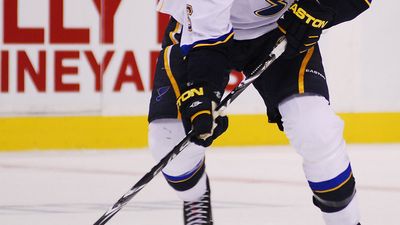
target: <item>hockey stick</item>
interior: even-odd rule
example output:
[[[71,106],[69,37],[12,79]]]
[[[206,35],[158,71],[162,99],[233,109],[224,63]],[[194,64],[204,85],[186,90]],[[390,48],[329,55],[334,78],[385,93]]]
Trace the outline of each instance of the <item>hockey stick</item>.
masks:
[[[93,224],[96,225],[103,225],[109,220],[120,210],[148,183],[172,160],[189,145],[191,138],[195,135],[191,130],[184,139],[179,143],[157,164],[143,177],[126,193],[103,215]],[[269,55],[268,59],[261,64],[251,73],[233,90],[226,96],[223,99],[216,108],[215,112],[219,115],[222,115],[222,112],[255,80],[283,53],[286,47],[286,41],[284,38],[280,38],[272,51]]]

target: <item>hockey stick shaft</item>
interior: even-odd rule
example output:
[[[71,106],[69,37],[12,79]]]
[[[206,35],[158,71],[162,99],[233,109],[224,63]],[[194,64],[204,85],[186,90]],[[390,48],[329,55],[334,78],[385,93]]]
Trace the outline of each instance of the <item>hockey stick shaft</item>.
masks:
[[[194,135],[191,130],[184,139],[180,142],[157,164],[143,177],[126,193],[106,212],[93,224],[96,225],[103,225],[106,223],[119,211],[149,182],[172,160],[189,145],[191,139]],[[277,44],[269,55],[268,59],[261,64],[250,74],[233,90],[226,96],[223,99],[216,108],[216,113],[222,115],[223,111],[252,83],[263,73],[264,73],[269,66],[283,53],[286,47],[286,40],[282,37],[277,43]]]
[[[246,77],[239,85],[226,96],[223,99],[216,108],[216,112],[220,112],[224,111],[227,106],[233,101],[251,84],[260,76],[264,73],[269,66],[284,52],[287,44],[286,40],[283,36],[277,41],[276,45],[269,55],[267,59],[263,62],[248,75]]]

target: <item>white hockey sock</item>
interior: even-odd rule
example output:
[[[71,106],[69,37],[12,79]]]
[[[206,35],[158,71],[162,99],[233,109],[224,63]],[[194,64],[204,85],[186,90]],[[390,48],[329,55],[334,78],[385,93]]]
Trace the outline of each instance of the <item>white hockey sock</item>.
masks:
[[[340,211],[333,213],[323,213],[323,217],[325,221],[326,225],[357,225],[360,221],[360,215],[357,202],[357,193],[347,207]]]
[[[173,147],[181,141],[186,135],[181,121],[176,119],[161,119],[153,121],[149,124],[149,132],[148,136],[149,142],[149,148],[155,160],[158,161],[160,160],[173,149]],[[203,160],[205,156],[205,152],[206,148],[195,144],[191,144],[170,162],[168,164],[163,170],[163,172],[171,176],[179,176],[193,169],[197,164]]]
[[[177,193],[178,197],[184,201],[195,201],[201,198],[204,193],[205,193],[207,189],[206,184],[206,174],[204,173],[203,175],[195,186],[188,190],[184,191],[178,191]]]
[[[172,150],[174,146],[182,140],[186,135],[182,126],[182,122],[176,119],[161,119],[150,122],[149,126],[149,148],[154,158],[158,161],[162,159],[166,154]],[[163,169],[163,173],[172,177],[179,177],[191,171],[204,160],[205,154],[205,148],[201,146],[193,144],[191,144],[175,158]],[[206,192],[206,173],[204,173],[195,185],[189,189],[184,191],[176,191],[178,197],[185,201],[192,201],[201,197]]]
[[[329,102],[322,96],[306,94],[308,95],[298,95],[288,98],[279,105],[279,109],[281,114],[285,133],[296,150],[303,158],[303,166],[306,178],[315,194],[325,195],[323,193],[329,192],[331,196],[329,201],[334,201],[333,196],[335,190],[339,200],[343,197],[343,185],[349,185],[344,189],[346,193],[344,197],[351,195],[353,190],[351,186],[354,182],[350,165],[350,161],[346,151],[346,146],[343,137],[343,122],[334,112],[329,105]],[[356,225],[359,221],[359,214],[357,205],[355,198],[343,209],[337,212],[331,213],[322,213],[325,221],[327,225]],[[320,208],[327,207],[332,207],[321,203]]]

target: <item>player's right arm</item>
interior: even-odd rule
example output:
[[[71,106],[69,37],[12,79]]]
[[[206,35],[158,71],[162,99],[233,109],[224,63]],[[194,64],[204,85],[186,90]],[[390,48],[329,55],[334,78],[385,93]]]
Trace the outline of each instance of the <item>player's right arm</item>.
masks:
[[[194,142],[201,145],[206,146],[210,145],[216,137],[226,130],[227,126],[227,117],[214,121],[213,106],[220,101],[228,81],[230,72],[229,47],[233,39],[233,29],[230,20],[230,9],[234,0],[186,0],[183,22],[183,26],[181,42],[181,49],[187,63],[188,83],[184,85],[182,95],[178,98],[177,103],[181,113],[183,122],[186,132],[193,130],[196,135]]]

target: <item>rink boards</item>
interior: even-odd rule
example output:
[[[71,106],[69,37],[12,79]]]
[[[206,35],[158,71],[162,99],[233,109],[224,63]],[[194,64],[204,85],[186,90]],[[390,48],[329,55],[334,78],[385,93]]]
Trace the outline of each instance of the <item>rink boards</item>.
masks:
[[[142,148],[147,147],[147,121],[145,116],[137,117],[128,116],[112,117],[92,116],[78,117],[40,117],[0,118],[0,150],[47,149],[71,149],[94,148],[98,149],[119,148]],[[348,113],[339,115],[345,122],[345,138],[348,143],[391,143],[400,142],[400,113]],[[267,123],[266,115],[231,115],[229,130],[220,139],[216,141],[215,146],[273,145],[287,144],[288,142],[284,134],[277,129],[276,125]]]

